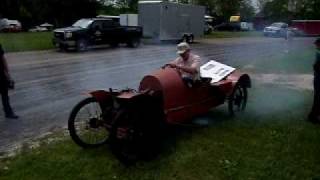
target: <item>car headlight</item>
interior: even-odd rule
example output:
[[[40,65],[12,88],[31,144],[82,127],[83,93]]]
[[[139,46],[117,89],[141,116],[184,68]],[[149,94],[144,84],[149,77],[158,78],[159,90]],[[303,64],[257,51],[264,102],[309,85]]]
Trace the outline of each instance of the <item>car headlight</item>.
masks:
[[[71,38],[72,36],[72,32],[66,32],[65,37],[67,38]]]

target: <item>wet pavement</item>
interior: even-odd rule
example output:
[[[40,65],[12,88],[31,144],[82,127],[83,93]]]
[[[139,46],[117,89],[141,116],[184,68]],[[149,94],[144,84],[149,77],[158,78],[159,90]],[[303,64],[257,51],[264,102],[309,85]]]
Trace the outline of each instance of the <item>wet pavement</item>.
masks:
[[[66,127],[69,114],[74,105],[86,96],[85,93],[91,90],[114,88],[119,89],[128,87],[137,89],[139,82],[143,76],[160,67],[164,64],[176,58],[175,48],[175,44],[164,44],[162,45],[143,45],[136,49],[124,47],[114,48],[94,48],[87,52],[82,53],[70,52],[58,52],[54,50],[34,52],[8,53],[7,57],[13,78],[16,82],[16,89],[10,93],[11,103],[20,118],[16,120],[5,119],[2,111],[0,111],[0,153],[15,147],[25,141],[32,140],[32,139],[48,132]],[[287,51],[288,45],[283,39],[275,38],[236,38],[232,39],[204,39],[192,45],[193,51],[201,56],[203,63],[212,59],[240,68],[250,71],[248,67],[251,59],[271,58]],[[290,51],[300,50],[304,48],[312,46],[313,38],[296,38],[290,44]]]

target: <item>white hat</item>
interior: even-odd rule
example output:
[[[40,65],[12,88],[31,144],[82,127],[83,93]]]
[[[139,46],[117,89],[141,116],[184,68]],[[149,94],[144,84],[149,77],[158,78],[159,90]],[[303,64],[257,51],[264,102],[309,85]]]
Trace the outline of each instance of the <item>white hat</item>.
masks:
[[[177,47],[177,54],[182,54],[188,50],[190,50],[190,48],[189,44],[185,42],[182,42],[178,44]]]

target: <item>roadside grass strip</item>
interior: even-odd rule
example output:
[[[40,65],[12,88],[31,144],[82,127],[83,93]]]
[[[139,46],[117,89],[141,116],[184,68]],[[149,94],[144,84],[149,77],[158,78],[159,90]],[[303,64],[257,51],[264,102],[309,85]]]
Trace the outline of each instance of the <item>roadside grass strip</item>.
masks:
[[[263,35],[263,33],[262,32],[254,31],[237,32],[231,31],[213,31],[213,32],[207,35],[205,35],[205,38],[227,38],[244,37],[262,37]]]
[[[0,33],[0,42],[3,46],[6,52],[32,51],[39,50],[43,50],[52,49],[54,48],[53,44],[52,44],[53,32],[22,32],[20,33]],[[221,31],[223,32],[212,32],[211,34],[203,36],[206,38],[223,38],[244,37],[258,37],[262,36],[262,33],[253,31],[247,32],[227,32]]]
[[[83,149],[74,144],[66,133],[58,133],[48,138],[41,139],[39,147],[24,147],[16,156],[2,159],[0,165],[0,179],[81,179],[132,179],[136,180],[147,179],[158,179],[162,180],[179,179],[285,179],[311,179],[320,177],[320,159],[319,155],[320,145],[319,139],[320,135],[319,127],[305,121],[311,103],[312,93],[308,91],[295,90],[277,86],[264,85],[251,89],[247,111],[233,118],[229,117],[225,106],[214,109],[205,116],[209,121],[209,126],[199,128],[179,127],[170,132],[166,132],[167,136],[162,141],[159,155],[149,161],[140,161],[134,166],[126,167],[119,162],[111,153],[107,145],[94,149]],[[57,141],[47,140],[57,138]]]
[[[53,33],[51,32],[22,32],[20,33],[0,33],[0,42],[3,46],[6,52],[29,51],[38,50],[43,50],[50,49],[54,48],[52,41]]]

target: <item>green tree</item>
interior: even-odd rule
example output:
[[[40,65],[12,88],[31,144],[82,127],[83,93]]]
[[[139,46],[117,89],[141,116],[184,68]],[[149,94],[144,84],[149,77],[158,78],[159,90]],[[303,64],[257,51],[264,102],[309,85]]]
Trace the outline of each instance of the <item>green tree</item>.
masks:
[[[22,22],[23,27],[26,29],[34,25],[45,22],[53,23],[57,26],[62,26],[69,25],[76,20],[83,17],[94,17],[97,11],[99,3],[94,0],[2,0],[0,8],[0,16],[11,19],[16,19]]]
[[[200,5],[206,6],[208,10],[211,14],[215,14],[221,17],[226,21],[229,20],[230,16],[237,15],[241,15],[242,18],[246,20],[250,20],[253,18],[254,14],[254,9],[252,5],[250,0],[227,0],[229,1],[223,0],[196,0],[196,3]]]
[[[117,15],[125,13],[138,13],[138,0],[102,0],[101,2],[102,6],[100,6],[99,12],[100,14]]]
[[[240,4],[240,8],[239,10],[241,17],[242,21],[248,21],[248,22],[252,21],[255,14],[255,10],[253,6],[252,5],[250,0],[242,0]]]
[[[292,14],[289,10],[288,6],[289,0],[276,0],[265,3],[265,4],[262,11],[266,18],[272,21],[281,21],[288,22],[290,18],[291,16],[292,18]]]
[[[320,15],[320,10],[319,12],[320,4],[320,0],[272,0],[274,1],[266,0],[259,0],[262,2],[261,5],[261,10],[266,17],[268,19],[274,21],[285,21],[290,22],[290,20],[295,19],[319,19]]]
[[[296,19],[319,19],[320,17],[320,10],[319,12],[320,6],[320,0],[291,0],[291,3],[293,7],[292,10]]]

